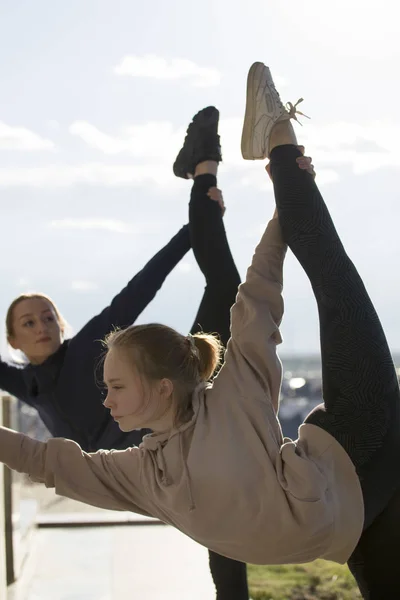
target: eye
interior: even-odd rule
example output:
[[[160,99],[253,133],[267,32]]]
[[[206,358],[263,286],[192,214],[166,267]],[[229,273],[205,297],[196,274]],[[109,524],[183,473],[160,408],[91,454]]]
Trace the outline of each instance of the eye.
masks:
[[[23,327],[25,327],[29,328],[33,326],[34,326],[34,321],[31,319],[23,323]]]
[[[50,315],[46,317],[45,316],[45,321],[48,322],[54,322],[55,320],[54,316]]]
[[[123,389],[123,386],[118,385],[114,385],[113,387],[112,385],[112,389],[117,390]]]

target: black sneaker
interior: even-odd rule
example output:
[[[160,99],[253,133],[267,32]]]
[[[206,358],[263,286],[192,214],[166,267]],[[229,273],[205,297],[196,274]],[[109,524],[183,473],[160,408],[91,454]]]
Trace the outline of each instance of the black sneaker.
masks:
[[[183,146],[179,153],[173,166],[174,174],[178,177],[188,179],[188,174],[194,176],[195,168],[199,163],[207,160],[221,162],[222,160],[220,141],[218,133],[219,112],[215,107],[211,106],[202,110],[195,115],[187,130]]]

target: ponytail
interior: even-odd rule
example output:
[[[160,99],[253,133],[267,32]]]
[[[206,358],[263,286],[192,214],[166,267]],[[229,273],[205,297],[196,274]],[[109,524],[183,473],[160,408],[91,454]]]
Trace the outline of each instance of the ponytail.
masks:
[[[221,363],[223,347],[221,343],[215,335],[202,333],[198,333],[192,336],[193,342],[198,354],[199,362],[199,371],[200,379],[207,382],[212,376],[216,369]]]

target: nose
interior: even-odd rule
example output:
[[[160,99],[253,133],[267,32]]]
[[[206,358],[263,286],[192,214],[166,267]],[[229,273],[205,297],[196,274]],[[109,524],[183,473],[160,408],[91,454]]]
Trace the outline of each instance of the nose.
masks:
[[[104,400],[103,401],[103,406],[109,409],[111,409],[112,405],[110,401],[109,395],[108,392]]]

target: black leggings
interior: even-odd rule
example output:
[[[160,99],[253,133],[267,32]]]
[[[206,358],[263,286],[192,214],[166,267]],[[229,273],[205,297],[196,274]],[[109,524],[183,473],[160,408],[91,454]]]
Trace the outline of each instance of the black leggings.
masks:
[[[277,208],[284,238],[310,279],[319,310],[324,405],[318,407],[307,417],[306,422],[319,426],[331,434],[344,448],[354,464],[362,486],[365,509],[364,534],[360,541],[360,547],[369,527],[388,505],[400,486],[400,395],[398,382],[391,355],[381,324],[360,277],[344,249],[325,204],[312,176],[298,168],[296,158],[301,154],[295,146],[279,146],[271,152],[271,173],[273,178]],[[353,554],[349,563],[355,578],[359,580]]]
[[[222,217],[221,210],[217,202],[210,199],[207,195],[208,190],[217,183],[215,176],[207,174],[196,177],[193,185],[189,207],[189,227],[193,251],[198,264],[206,280],[206,285],[203,297],[191,331],[195,333],[201,330],[208,333],[217,333],[225,346],[230,336],[230,308],[234,304],[240,280],[228,243]],[[209,550],[210,568],[217,592],[217,600],[248,600],[247,572],[245,564],[219,555]]]

